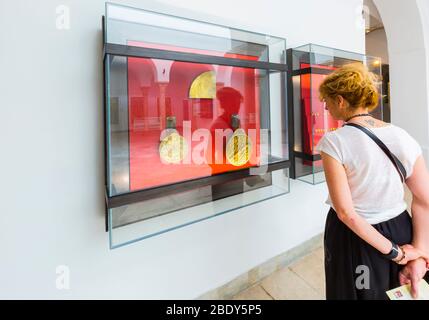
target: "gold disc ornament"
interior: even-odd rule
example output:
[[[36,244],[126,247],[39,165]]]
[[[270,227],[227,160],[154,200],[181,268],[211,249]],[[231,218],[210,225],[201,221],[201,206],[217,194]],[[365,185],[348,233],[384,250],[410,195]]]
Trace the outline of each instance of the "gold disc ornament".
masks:
[[[214,99],[216,96],[216,76],[214,71],[208,71],[202,73],[195,78],[192,82],[189,92],[189,98],[208,99]]]
[[[169,163],[175,164],[179,163],[184,159],[188,152],[188,146],[186,141],[184,137],[177,132],[172,132],[162,139],[159,146],[159,153],[161,158],[164,162]]]
[[[252,149],[252,145],[251,141],[243,129],[236,129],[228,141],[226,147],[226,157],[229,163],[235,166],[241,166],[245,164],[249,161],[251,155]]]

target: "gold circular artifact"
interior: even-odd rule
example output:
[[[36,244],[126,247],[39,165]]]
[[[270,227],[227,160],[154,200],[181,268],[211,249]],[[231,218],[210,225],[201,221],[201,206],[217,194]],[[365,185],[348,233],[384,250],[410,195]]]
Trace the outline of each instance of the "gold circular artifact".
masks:
[[[181,162],[185,157],[188,151],[188,146],[186,141],[178,132],[173,132],[168,135],[160,141],[159,152],[160,156],[163,161],[168,163],[172,163],[176,164]]]
[[[189,92],[189,98],[210,99],[214,99],[216,96],[216,75],[214,71],[208,71],[202,73],[194,79],[190,87]]]
[[[244,131],[243,129],[237,129],[228,141],[226,147],[226,157],[229,163],[235,166],[241,166],[245,164],[249,161],[251,155],[252,149],[252,145],[251,141]]]

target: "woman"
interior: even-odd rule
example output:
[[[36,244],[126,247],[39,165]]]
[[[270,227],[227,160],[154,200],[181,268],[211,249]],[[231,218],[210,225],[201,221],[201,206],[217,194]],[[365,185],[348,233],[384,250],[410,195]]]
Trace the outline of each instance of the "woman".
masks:
[[[411,220],[404,197],[404,187],[397,170],[383,150],[367,135],[358,128],[351,126],[343,126],[335,131],[326,133],[315,149],[321,153],[329,194],[326,203],[330,205],[325,228],[325,255],[326,299],[387,299],[386,291],[406,283],[411,283],[415,295],[418,282],[425,274],[429,263],[429,177],[419,144],[403,129],[376,119],[369,114],[378,105],[378,95],[374,76],[361,64],[352,64],[343,67],[326,77],[319,90],[321,99],[326,103],[326,108],[335,119],[360,125],[372,131],[402,163],[406,170],[405,182],[413,195],[411,210],[413,214]]]

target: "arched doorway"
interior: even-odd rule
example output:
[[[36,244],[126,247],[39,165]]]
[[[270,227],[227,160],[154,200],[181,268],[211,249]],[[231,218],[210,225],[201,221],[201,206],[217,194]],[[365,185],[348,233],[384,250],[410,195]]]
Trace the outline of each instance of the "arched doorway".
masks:
[[[426,161],[428,162],[429,131],[428,86],[428,50],[425,38],[429,30],[425,30],[429,22],[424,14],[429,7],[428,3],[417,0],[402,1],[398,0],[373,0],[384,26],[387,38],[387,42],[390,72],[391,122],[407,130],[421,144]]]
[[[429,5],[428,1],[414,0],[405,1],[397,0],[365,0],[366,10],[371,10],[371,3],[374,10],[378,10],[377,14],[384,27],[387,40],[390,86],[390,112],[391,122],[403,128],[418,140],[422,148],[426,163],[429,164],[429,37]],[[410,191],[406,188],[405,198],[410,211],[412,196]]]
[[[390,92],[389,69],[389,58],[388,53],[386,32],[380,15],[373,1],[374,0],[364,0],[363,2],[364,6],[363,11],[365,23],[365,51],[366,55],[379,58],[373,60],[374,67],[380,67],[382,74],[382,95],[383,93],[382,102],[383,100],[382,108],[383,120],[387,122],[391,122],[390,101]]]

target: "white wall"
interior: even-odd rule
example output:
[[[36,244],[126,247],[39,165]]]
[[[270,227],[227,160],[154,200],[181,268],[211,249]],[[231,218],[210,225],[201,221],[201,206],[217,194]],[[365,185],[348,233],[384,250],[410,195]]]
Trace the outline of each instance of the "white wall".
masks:
[[[428,97],[427,99],[428,103],[428,109],[429,107],[429,1],[425,0],[418,0],[417,3],[419,9],[420,15],[422,22],[422,24],[424,39],[426,50],[426,66],[427,82],[426,80],[427,88],[427,92],[426,90]],[[429,161],[429,154],[428,156],[428,163]]]
[[[102,89],[101,18],[104,8],[104,0],[66,0],[50,1],[9,0],[0,2],[0,40],[3,45],[0,58],[2,98],[0,113],[2,121],[0,140],[1,149],[0,166],[2,182],[0,192],[2,203],[0,218],[0,298],[194,298],[230,280],[257,265],[297,245],[321,232],[328,207],[322,204],[327,195],[326,185],[313,186],[293,181],[290,194],[207,221],[113,251],[108,250],[108,236],[104,231],[104,183]],[[364,33],[356,25],[362,0],[335,0],[267,1],[253,5],[244,0],[193,1],[189,0],[159,2],[131,0],[124,3],[141,7],[286,37],[290,47],[311,42],[364,53]],[[65,31],[55,29],[55,7],[61,4],[68,5],[71,11],[71,30]],[[57,265],[67,265],[70,269],[70,290],[57,290],[55,286]]]

